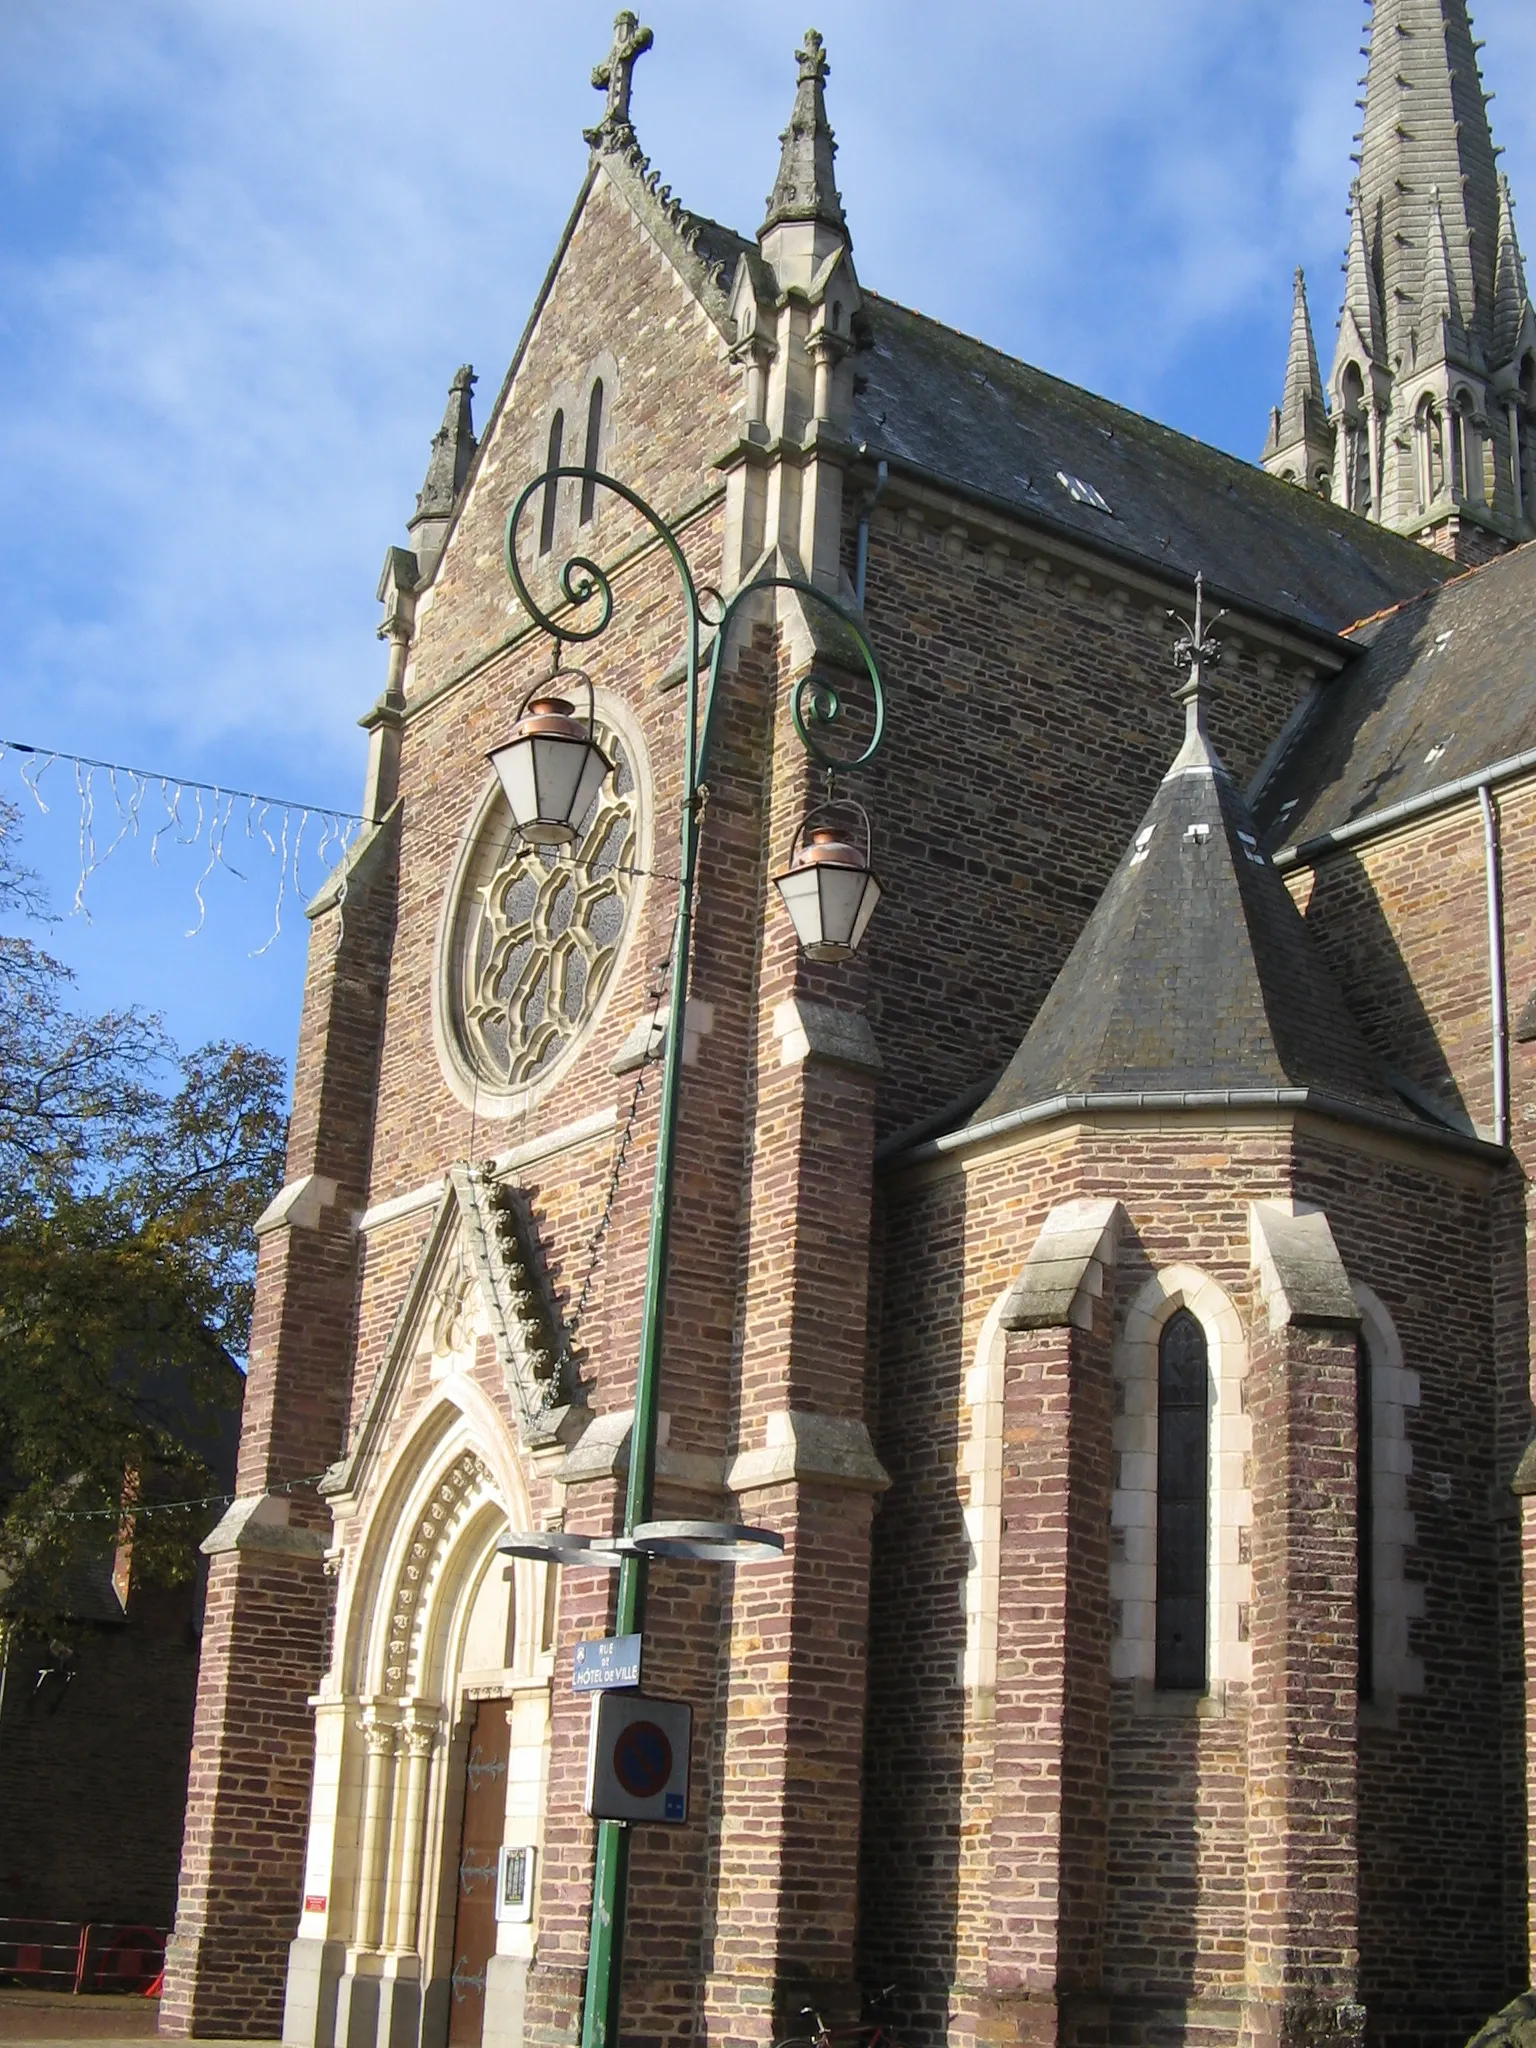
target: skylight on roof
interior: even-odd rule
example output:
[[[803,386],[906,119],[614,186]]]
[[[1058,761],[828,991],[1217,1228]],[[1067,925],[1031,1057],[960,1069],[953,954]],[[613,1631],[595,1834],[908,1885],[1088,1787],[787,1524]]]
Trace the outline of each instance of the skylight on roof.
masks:
[[[1056,474],[1058,483],[1076,503],[1085,504],[1109,516],[1114,516],[1110,505],[1093,485],[1060,469]]]

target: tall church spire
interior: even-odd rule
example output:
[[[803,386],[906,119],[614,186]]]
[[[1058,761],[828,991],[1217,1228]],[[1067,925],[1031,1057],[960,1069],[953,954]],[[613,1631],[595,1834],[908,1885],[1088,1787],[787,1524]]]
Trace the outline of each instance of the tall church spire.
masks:
[[[825,107],[824,82],[830,70],[820,32],[810,29],[797,53],[798,77],[796,97],[790,123],[782,137],[781,162],[760,235],[777,225],[788,222],[815,222],[846,234],[846,224],[834,174],[835,141]]]
[[[1439,256],[1431,247],[1431,190],[1438,188],[1452,280],[1466,326],[1485,347],[1491,340],[1499,207],[1497,166],[1466,0],[1376,0],[1372,19],[1359,178],[1366,228],[1380,283],[1387,349],[1394,369],[1413,355],[1413,317],[1423,297],[1426,265]]]
[[[1467,0],[1373,0],[1357,178],[1352,189],[1345,298],[1328,390],[1334,500],[1464,560],[1480,560],[1536,531],[1527,515],[1530,422],[1524,414],[1525,350],[1536,347],[1507,191],[1501,186]],[[1300,476],[1273,429],[1263,460],[1272,473]]]

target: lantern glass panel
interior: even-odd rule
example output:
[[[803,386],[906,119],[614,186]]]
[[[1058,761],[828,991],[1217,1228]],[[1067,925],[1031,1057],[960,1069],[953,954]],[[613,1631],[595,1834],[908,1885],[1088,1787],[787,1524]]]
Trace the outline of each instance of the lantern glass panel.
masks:
[[[800,945],[808,953],[820,945],[822,937],[822,918],[821,897],[815,869],[807,867],[791,871],[775,879]]]
[[[815,867],[820,891],[821,942],[823,947],[834,951],[835,956],[851,954],[857,942],[856,935],[866,889],[872,878],[866,870],[823,863]]]

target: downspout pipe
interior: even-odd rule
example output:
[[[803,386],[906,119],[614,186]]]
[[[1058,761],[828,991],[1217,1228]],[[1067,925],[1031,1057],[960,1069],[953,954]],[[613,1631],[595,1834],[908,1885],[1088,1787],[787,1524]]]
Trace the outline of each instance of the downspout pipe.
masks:
[[[1489,961],[1489,995],[1492,1042],[1492,1074],[1495,1141],[1502,1146],[1508,1145],[1510,1132],[1510,1102],[1508,1056],[1508,1023],[1504,949],[1504,916],[1498,822],[1490,783],[1484,781],[1477,787],[1483,830]]]
[[[856,558],[854,584],[856,600],[860,610],[864,607],[868,560],[870,523],[873,511],[885,489],[889,478],[889,464],[883,459],[878,462],[873,486],[861,505],[856,541]]]

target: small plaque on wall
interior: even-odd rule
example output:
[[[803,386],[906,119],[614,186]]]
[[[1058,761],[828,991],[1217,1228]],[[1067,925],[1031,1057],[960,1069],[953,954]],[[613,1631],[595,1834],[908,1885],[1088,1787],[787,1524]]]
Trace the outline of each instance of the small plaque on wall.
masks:
[[[528,1922],[532,1919],[534,1875],[536,1851],[532,1845],[504,1847],[499,1850],[496,1897],[496,1917],[499,1922]]]

